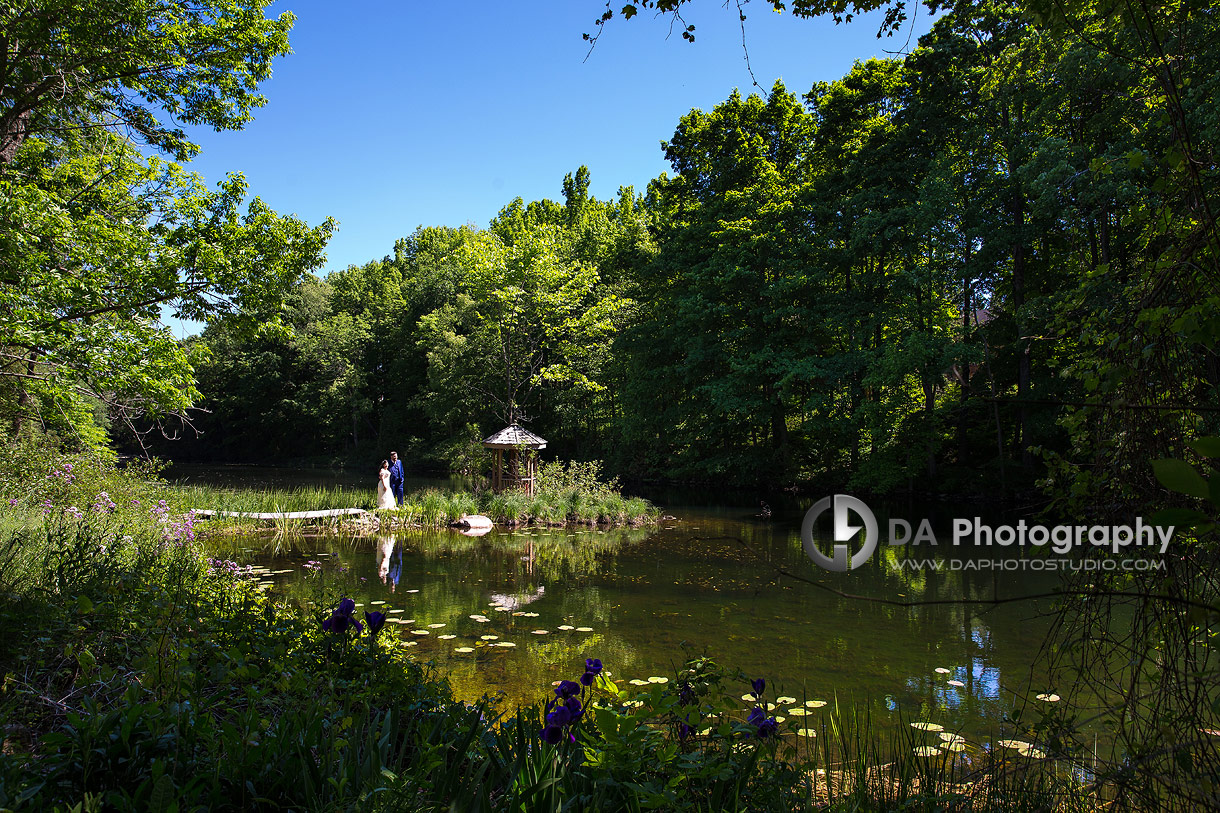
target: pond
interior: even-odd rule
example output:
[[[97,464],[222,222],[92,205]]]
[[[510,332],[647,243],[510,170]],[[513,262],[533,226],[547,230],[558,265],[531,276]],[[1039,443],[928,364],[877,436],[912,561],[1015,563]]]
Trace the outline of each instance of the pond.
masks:
[[[600,658],[616,679],[670,678],[687,657],[704,654],[750,678],[766,677],[770,694],[866,708],[876,729],[928,719],[982,741],[1006,735],[1005,715],[1042,691],[1070,692],[1071,687],[1045,686],[1032,670],[1049,625],[1049,600],[974,606],[950,603],[897,606],[876,599],[929,601],[1047,593],[1058,584],[1055,573],[897,568],[895,549],[882,548],[864,567],[842,575],[821,570],[803,553],[800,522],[812,499],[793,499],[764,520],[749,506],[660,503],[669,519],[644,529],[497,529],[477,539],[452,531],[415,531],[376,538],[326,536],[253,538],[221,543],[224,552],[269,569],[270,590],[329,602],[350,595],[365,609],[389,611],[388,633],[401,636],[419,659],[433,661],[461,699],[474,700],[484,693],[502,693],[508,705],[544,699],[553,681],[575,678],[587,657]],[[940,536],[948,538],[948,514],[934,506],[904,506],[893,514],[916,520],[929,515]],[[1020,548],[987,550],[986,557],[1021,558]],[[967,549],[928,549],[929,554],[964,558]],[[877,510],[883,528],[889,513]]]

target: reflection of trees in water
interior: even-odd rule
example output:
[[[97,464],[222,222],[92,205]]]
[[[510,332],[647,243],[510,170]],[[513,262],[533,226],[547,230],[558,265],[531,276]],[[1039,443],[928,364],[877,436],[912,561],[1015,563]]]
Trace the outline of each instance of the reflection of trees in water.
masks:
[[[430,531],[420,530],[400,535],[404,544],[428,557],[459,554],[489,554],[506,562],[514,561],[513,569],[519,577],[530,577],[544,584],[549,581],[588,577],[599,571],[597,558],[615,555],[626,546],[644,541],[649,535],[649,530],[624,528],[600,532],[566,532],[521,530],[513,532],[493,532],[481,537],[468,537],[451,530]]]

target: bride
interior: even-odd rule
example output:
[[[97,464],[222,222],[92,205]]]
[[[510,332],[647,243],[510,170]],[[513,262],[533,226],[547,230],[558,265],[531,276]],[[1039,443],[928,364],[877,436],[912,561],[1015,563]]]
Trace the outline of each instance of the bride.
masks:
[[[378,482],[376,490],[376,495],[377,499],[376,506],[377,509],[392,509],[397,507],[395,496],[392,491],[389,483],[390,479],[389,462],[383,459],[378,476]]]

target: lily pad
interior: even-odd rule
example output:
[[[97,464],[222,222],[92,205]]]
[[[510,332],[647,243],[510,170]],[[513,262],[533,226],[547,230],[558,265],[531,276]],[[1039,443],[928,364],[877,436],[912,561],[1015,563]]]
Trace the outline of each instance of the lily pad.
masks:
[[[965,683],[961,681],[957,680],[949,680],[946,684],[957,687],[965,687]]]
[[[544,635],[549,634],[549,630],[541,629],[532,630],[532,634],[539,635]]]
[[[1021,749],[1017,752],[1022,756],[1033,759],[1042,759],[1046,757],[1046,753],[1044,750],[1032,747]]]
[[[756,702],[757,699],[754,694],[750,693],[741,695],[741,699],[746,702],[751,703]]]
[[[793,697],[785,696],[781,696],[776,699],[776,703],[781,705],[795,703],[797,698]]]
[[[444,623],[433,623],[426,625],[431,629],[439,629],[447,625]]]
[[[940,739],[946,742],[963,742],[964,738],[959,734],[947,732],[940,732],[939,735]]]
[[[646,680],[650,683],[660,684],[667,683],[669,679],[667,677],[659,676],[651,676]]]
[[[943,742],[940,747],[944,750],[951,752],[964,752],[966,749],[966,743],[959,741]]]
[[[924,745],[914,748],[913,753],[917,756],[929,757],[934,756],[938,756],[941,754],[941,750],[933,746]]]
[[[914,722],[910,723],[911,727],[932,732],[938,732],[943,731],[943,726],[935,723],[920,721],[922,722]]]
[[[798,707],[788,709],[788,713],[793,716],[806,716],[810,714],[810,711],[804,708]]]
[[[565,630],[565,631],[574,629],[574,627],[570,625],[561,625],[557,628],[560,630]]]
[[[481,640],[498,640],[499,636],[495,635],[489,635],[484,635],[480,636]]]
[[[811,701],[806,701],[805,706],[812,708],[819,708],[823,707],[827,705],[827,701],[821,700],[809,700]]]
[[[474,651],[473,647],[464,646],[455,648],[454,652],[459,653],[469,653]]]
[[[409,589],[404,592],[409,593],[417,593],[421,591],[418,589]]]
[[[581,627],[577,627],[575,631],[586,632],[592,632],[594,628],[588,627],[583,626]]]
[[[372,605],[383,605],[387,602],[383,600],[374,600],[369,602]]]
[[[512,648],[517,646],[517,644],[513,642],[509,641],[501,641],[492,645],[508,648]]]
[[[406,612],[402,609],[390,609],[386,610],[387,614],[400,614]]]
[[[628,682],[632,685],[641,686],[648,685],[648,681],[639,679],[632,679]]]
[[[950,674],[951,670],[947,668],[941,667],[936,667],[934,670],[935,673],[942,674]]]
[[[805,737],[816,737],[816,729],[802,728],[796,731],[797,735]]]
[[[455,638],[458,636],[451,634],[446,634],[438,636],[440,640],[450,640]]]
[[[1058,694],[1050,693],[1036,694],[1036,700],[1047,702],[1057,702],[1061,699]]]
[[[413,641],[405,641],[402,645],[409,647],[417,646],[419,642]]]
[[[430,635],[430,631],[422,629],[411,630],[411,634],[423,636]]]
[[[1024,741],[1012,739],[1004,739],[995,741],[997,746],[1018,750],[1024,750],[1032,747],[1032,744]]]

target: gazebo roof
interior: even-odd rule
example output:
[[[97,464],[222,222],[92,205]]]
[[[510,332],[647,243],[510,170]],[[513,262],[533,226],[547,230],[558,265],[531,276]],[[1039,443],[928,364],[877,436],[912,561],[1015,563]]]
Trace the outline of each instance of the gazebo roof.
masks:
[[[538,450],[546,448],[547,441],[515,423],[489,436],[483,441],[483,445],[488,448],[511,449],[522,447]]]

